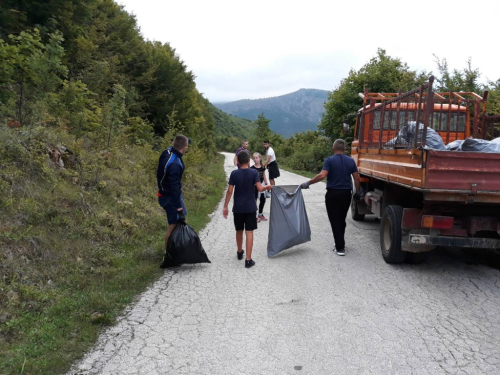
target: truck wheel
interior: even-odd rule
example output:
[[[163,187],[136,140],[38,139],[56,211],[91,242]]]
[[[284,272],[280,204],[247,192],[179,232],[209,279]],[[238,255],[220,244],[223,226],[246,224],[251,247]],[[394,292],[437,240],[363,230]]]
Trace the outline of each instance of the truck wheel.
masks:
[[[358,204],[354,199],[352,196],[351,203],[351,216],[354,221],[363,221],[365,217],[365,215],[363,214],[359,214],[358,208]]]
[[[428,254],[427,252],[423,252],[415,253],[407,252],[406,255],[405,262],[411,264],[419,264],[423,263],[426,259]]]
[[[382,217],[380,229],[380,242],[382,255],[386,263],[394,264],[404,262],[407,253],[402,250],[402,232],[401,227],[402,221],[403,207],[395,205],[388,205],[385,209]]]

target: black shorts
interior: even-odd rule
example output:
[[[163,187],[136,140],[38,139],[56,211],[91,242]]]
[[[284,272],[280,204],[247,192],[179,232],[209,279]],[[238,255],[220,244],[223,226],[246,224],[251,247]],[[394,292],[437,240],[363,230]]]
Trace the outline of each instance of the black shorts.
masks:
[[[244,230],[248,231],[252,231],[257,229],[257,221],[256,212],[253,212],[249,213],[233,213],[234,222],[235,228],[236,231],[240,231]]]
[[[280,177],[280,173],[277,162],[275,161],[272,162],[268,164],[269,178],[271,180],[273,180],[279,177]]]

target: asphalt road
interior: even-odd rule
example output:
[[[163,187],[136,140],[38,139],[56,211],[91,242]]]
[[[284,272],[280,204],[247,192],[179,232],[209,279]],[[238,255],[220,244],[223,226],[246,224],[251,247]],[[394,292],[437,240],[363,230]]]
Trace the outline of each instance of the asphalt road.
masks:
[[[333,238],[324,206],[325,185],[319,182],[303,192],[312,232],[312,241],[285,251],[270,259],[266,252],[269,222],[261,223],[255,233],[254,256],[256,267],[245,269],[244,262],[236,259],[235,233],[232,220],[222,218],[222,202],[208,225],[199,235],[213,264],[187,266],[165,271],[164,276],[140,297],[115,326],[104,332],[95,347],[69,374],[390,374],[500,374],[500,257],[498,253],[438,249],[421,265],[388,265],[382,259],[379,247],[378,222],[367,216],[367,223],[355,223],[348,219],[346,235],[346,257],[340,257],[332,252]],[[306,178],[283,171],[277,185],[301,184]],[[227,174],[232,170],[232,155],[227,154],[225,166]],[[269,201],[264,212],[269,214]]]

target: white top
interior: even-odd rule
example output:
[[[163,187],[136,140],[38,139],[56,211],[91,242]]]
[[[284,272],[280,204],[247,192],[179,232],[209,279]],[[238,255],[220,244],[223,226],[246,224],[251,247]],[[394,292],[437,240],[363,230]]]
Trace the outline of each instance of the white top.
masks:
[[[266,152],[266,155],[269,156],[270,156],[270,161],[269,161],[270,163],[276,161],[276,158],[275,153],[272,147],[269,147]]]

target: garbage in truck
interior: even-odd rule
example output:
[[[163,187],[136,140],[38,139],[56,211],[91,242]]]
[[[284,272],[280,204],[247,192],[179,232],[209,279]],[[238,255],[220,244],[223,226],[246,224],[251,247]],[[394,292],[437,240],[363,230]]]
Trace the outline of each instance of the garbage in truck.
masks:
[[[387,142],[384,146],[389,147],[408,146],[413,144],[415,137],[416,121],[409,121],[408,123],[402,126],[397,136]],[[426,148],[438,150],[445,150],[446,148],[443,141],[441,137],[435,130],[431,128],[427,128],[426,139]],[[417,141],[421,145],[423,130],[425,125],[419,122]]]
[[[454,141],[449,143],[445,146],[447,151],[456,151],[460,150],[461,146],[464,141],[465,140],[456,140]]]
[[[443,141],[440,135],[432,128],[428,127],[426,134],[426,140],[425,147],[436,150],[444,150],[446,149]],[[416,125],[416,121],[410,121],[402,127],[398,135],[403,138],[407,143],[412,143],[415,137]],[[419,122],[417,140],[418,145],[422,143],[422,139],[423,131],[425,125]]]
[[[428,127],[426,135],[426,143],[425,148],[428,149],[438,150],[459,151],[485,152],[494,153],[500,153],[500,137],[496,138],[491,141],[480,139],[468,138],[465,140],[456,140],[445,145],[439,133],[433,129]],[[396,137],[385,143],[384,147],[389,147],[408,146],[412,145],[415,138],[416,122],[414,121],[410,121],[402,127]],[[422,138],[424,124],[419,123],[418,130],[417,141],[420,145]]]
[[[268,257],[271,257],[284,250],[311,240],[311,232],[304,201],[302,191],[298,185],[273,186],[272,193],[268,242],[267,249]]]
[[[457,151],[472,151],[477,152],[496,153],[500,153],[500,143],[499,138],[492,140],[494,141],[489,141],[481,139],[468,138],[464,140],[460,147]]]

